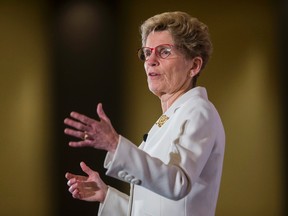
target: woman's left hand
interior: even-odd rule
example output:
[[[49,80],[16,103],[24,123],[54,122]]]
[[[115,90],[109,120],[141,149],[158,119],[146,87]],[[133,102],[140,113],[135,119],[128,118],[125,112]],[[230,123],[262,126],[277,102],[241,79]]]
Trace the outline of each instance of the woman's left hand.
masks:
[[[77,175],[70,173],[66,173],[65,176],[68,180],[67,184],[69,187],[69,191],[72,195],[74,198],[87,201],[97,201],[103,203],[106,197],[107,191],[108,191],[108,187],[102,180],[99,175],[99,173],[93,170],[89,167],[83,162],[79,163],[83,172],[84,171],[87,175],[88,176]]]
[[[65,134],[81,139],[81,141],[73,141],[69,142],[69,146],[74,147],[82,147],[86,146],[91,147],[98,149],[102,149],[108,151],[115,151],[118,143],[119,138],[119,134],[115,130],[112,125],[110,119],[106,115],[104,111],[101,102],[97,106],[97,113],[100,120],[98,121],[76,112],[71,112],[70,118],[65,118],[64,123],[74,129],[66,128],[64,131]]]

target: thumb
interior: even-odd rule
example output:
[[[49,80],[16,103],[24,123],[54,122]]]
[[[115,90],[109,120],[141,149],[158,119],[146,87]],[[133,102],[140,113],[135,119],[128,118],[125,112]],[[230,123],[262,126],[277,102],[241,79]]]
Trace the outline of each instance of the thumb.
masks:
[[[102,119],[106,121],[110,121],[106,114],[105,113],[103,109],[103,107],[102,103],[99,103],[97,106],[97,113],[100,119]]]
[[[93,172],[94,171],[83,162],[81,162],[80,165],[81,168],[83,172],[85,172],[89,177]]]

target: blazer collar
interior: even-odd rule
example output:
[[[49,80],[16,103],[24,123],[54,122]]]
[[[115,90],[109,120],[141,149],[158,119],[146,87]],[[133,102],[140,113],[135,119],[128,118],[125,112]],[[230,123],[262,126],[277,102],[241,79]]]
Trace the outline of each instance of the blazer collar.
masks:
[[[179,97],[168,109],[163,115],[170,116],[184,103],[191,98],[197,96],[197,97],[201,97],[207,100],[208,100],[208,96],[207,93],[206,88],[199,86],[191,89],[184,94]]]

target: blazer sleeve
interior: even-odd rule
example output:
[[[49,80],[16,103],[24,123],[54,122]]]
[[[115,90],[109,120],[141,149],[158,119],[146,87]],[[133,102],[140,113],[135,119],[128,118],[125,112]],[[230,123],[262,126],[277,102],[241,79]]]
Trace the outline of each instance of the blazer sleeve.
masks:
[[[98,216],[108,216],[115,215],[115,213],[120,216],[126,216],[127,214],[128,208],[129,196],[128,195],[121,192],[112,187],[109,186],[106,197],[103,203],[100,203],[98,211]],[[113,206],[113,208],[110,207]]]
[[[121,136],[119,142],[118,146],[114,154],[107,155],[105,160],[104,165],[107,170],[106,174],[110,176],[121,180],[140,185],[160,195],[173,200],[179,200],[186,196],[191,190],[192,185],[198,178],[209,157],[215,142],[216,126],[213,111],[209,109],[189,109],[184,112],[179,111],[179,115],[173,124],[170,134],[169,145],[171,149],[169,163],[165,163],[158,158],[152,157],[147,153],[137,147],[127,139]]]

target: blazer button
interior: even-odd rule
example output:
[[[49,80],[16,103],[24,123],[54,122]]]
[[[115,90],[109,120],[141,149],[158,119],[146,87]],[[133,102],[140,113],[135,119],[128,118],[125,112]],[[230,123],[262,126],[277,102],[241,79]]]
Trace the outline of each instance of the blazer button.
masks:
[[[123,180],[125,177],[128,173],[124,171],[119,171],[118,173],[118,177],[122,178]]]
[[[134,179],[134,176],[130,175],[126,175],[124,179],[128,182],[132,182],[130,181]]]
[[[141,180],[139,179],[134,178],[134,179],[131,180],[132,185],[133,184],[140,185],[141,184]]]

